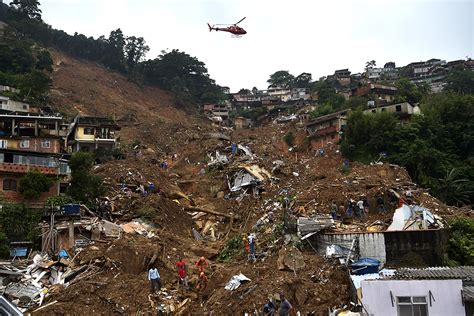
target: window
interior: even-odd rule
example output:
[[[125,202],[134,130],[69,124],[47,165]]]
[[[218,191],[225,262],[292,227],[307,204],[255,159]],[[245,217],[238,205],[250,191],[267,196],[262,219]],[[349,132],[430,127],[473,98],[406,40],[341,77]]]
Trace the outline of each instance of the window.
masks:
[[[41,147],[44,148],[50,148],[50,140],[42,140],[41,143]]]
[[[94,135],[94,129],[92,128],[84,128],[84,135]]]
[[[374,109],[370,112],[375,113],[376,113],[376,110]]]
[[[0,140],[0,148],[4,149],[7,148],[7,140]]]
[[[396,105],[396,112],[401,112],[402,110],[402,109],[401,105]]]
[[[20,148],[29,148],[30,144],[30,141],[28,140],[20,140]]]
[[[4,179],[3,182],[3,191],[16,191],[17,189],[17,181],[12,179]]]
[[[382,112],[386,112],[386,108],[382,108],[381,111]]]
[[[423,296],[415,297],[405,296],[407,297],[397,297],[398,316],[428,316],[428,307],[426,299],[427,298]]]

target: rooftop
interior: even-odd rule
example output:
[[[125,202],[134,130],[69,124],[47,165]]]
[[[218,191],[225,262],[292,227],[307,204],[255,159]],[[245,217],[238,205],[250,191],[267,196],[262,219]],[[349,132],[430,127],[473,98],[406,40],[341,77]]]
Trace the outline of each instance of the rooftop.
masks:
[[[441,267],[415,268],[402,268],[398,269],[392,279],[418,280],[437,279],[461,279],[464,281],[474,281],[474,266],[462,266],[458,267]]]
[[[118,127],[117,123],[112,119],[105,117],[82,116],[80,116],[78,117],[77,118],[77,124],[82,125],[107,125],[116,126]]]
[[[345,115],[349,110],[350,109],[347,109],[343,110],[326,115],[319,117],[313,120],[306,124],[306,126],[309,126],[322,122],[336,118],[342,115]]]

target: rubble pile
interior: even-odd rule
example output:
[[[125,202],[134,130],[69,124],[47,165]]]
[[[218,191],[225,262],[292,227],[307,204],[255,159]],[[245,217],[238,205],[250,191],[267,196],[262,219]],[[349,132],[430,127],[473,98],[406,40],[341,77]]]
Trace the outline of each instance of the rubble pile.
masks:
[[[144,105],[134,102],[122,106],[117,114],[122,120],[123,160],[103,162],[93,172],[103,177],[107,193],[88,214],[64,222],[44,223],[43,237],[52,235],[45,244],[55,245],[53,254],[33,256],[25,265],[0,267],[1,282],[11,289],[4,293],[15,304],[36,314],[153,314],[157,313],[230,315],[259,312],[268,297],[278,301],[282,292],[300,314],[321,314],[351,306],[348,265],[331,256],[342,253],[344,258],[358,260],[356,251],[341,250],[335,246],[327,248],[327,257],[321,256],[310,239],[315,235],[326,233],[382,232],[388,230],[439,229],[445,222],[441,219],[455,215],[459,210],[445,205],[414,184],[404,168],[380,162],[367,165],[345,161],[336,144],[330,144],[322,150],[312,153],[305,142],[305,132],[298,130],[291,117],[279,119],[290,123],[284,125],[276,122],[257,128],[234,131],[228,128],[212,126],[208,120],[192,117],[165,104],[154,104],[153,91],[144,91],[147,95]],[[368,201],[368,212],[365,217],[346,216],[348,204],[359,201],[364,196]],[[151,295],[147,272],[151,265],[158,267],[162,283],[161,291]],[[176,264],[180,257],[187,262],[190,290],[179,287]],[[205,273],[209,281],[206,289],[197,289],[199,271],[195,264],[203,255],[210,264]],[[283,139],[290,129],[294,133],[295,143],[289,146]],[[67,95],[72,86],[53,93],[53,99],[62,100],[61,92]],[[64,248],[68,248],[69,258],[60,260],[57,252]],[[95,110],[90,103],[73,104],[83,110]],[[100,100],[115,104],[106,93],[97,93]],[[248,252],[249,237],[255,240],[255,254]],[[55,83],[65,75],[61,70],[57,70]],[[384,212],[379,212],[378,204],[382,198],[385,208]],[[336,214],[331,214],[332,201],[337,205]],[[118,86],[127,84],[118,79]],[[89,75],[79,71],[78,76]],[[130,88],[133,95],[139,92]],[[104,78],[112,83],[114,78]]]

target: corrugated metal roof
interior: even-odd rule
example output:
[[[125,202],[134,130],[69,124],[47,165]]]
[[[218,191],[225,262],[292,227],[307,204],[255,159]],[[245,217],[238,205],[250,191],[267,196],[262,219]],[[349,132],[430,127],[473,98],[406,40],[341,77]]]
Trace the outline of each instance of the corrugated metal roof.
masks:
[[[461,279],[464,281],[474,281],[474,266],[461,266],[459,267],[433,267],[416,269],[414,268],[404,268],[398,269],[392,279]]]
[[[464,301],[474,302],[474,285],[472,286],[463,286],[463,297]]]

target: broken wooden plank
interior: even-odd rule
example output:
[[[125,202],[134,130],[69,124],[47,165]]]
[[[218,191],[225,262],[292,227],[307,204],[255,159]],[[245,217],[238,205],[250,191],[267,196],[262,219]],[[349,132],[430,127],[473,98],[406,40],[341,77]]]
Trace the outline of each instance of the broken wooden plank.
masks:
[[[188,206],[184,206],[184,210],[187,211],[192,212],[196,211],[198,212],[202,212],[213,215],[220,216],[231,219],[232,218],[236,219],[240,219],[239,215],[227,214],[216,211],[205,209],[198,207]]]

